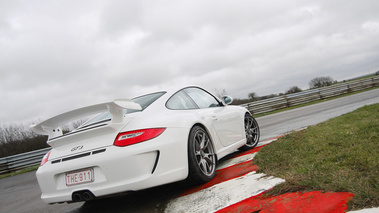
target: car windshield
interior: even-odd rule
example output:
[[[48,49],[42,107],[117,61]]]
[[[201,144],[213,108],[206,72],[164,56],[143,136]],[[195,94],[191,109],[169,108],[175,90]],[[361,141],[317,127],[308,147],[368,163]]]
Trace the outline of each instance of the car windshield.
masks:
[[[142,96],[131,99],[134,100],[132,101],[139,104],[142,108],[142,111],[148,107],[151,104],[165,93],[166,92],[157,92],[159,93],[155,93]],[[108,111],[101,113],[98,115],[92,118],[83,124],[80,128],[83,128],[97,124],[109,121],[111,121],[112,117],[111,113]],[[138,110],[124,109],[124,114],[128,114],[136,112],[141,111],[141,110]]]

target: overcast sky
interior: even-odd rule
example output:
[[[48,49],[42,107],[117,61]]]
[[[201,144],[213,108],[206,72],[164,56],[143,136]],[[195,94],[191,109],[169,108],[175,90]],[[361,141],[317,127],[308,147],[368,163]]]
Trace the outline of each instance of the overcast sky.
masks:
[[[162,1],[158,0],[110,1],[74,1],[0,0],[0,123],[27,122],[43,119],[76,108],[124,97],[128,98],[181,84],[193,84],[205,87],[212,91],[225,89],[228,94],[236,98],[247,98],[249,92],[254,92],[259,96],[284,92],[293,85],[307,90],[309,81],[314,77],[329,76],[336,80],[342,80],[379,71],[379,0],[326,0],[310,1],[302,0],[270,1],[219,1]]]

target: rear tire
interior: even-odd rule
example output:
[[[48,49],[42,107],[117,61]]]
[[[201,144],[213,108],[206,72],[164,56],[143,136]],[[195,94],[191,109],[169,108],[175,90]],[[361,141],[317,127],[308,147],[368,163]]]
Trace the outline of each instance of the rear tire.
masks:
[[[190,132],[188,143],[188,156],[189,170],[188,181],[192,184],[200,184],[205,183],[211,180],[215,175],[217,160],[212,142],[208,134],[202,127],[198,126],[194,126]]]
[[[245,127],[246,143],[243,147],[239,148],[242,150],[248,150],[253,148],[256,147],[259,141],[260,135],[260,130],[257,122],[254,117],[249,114],[246,114],[245,116],[244,123]]]

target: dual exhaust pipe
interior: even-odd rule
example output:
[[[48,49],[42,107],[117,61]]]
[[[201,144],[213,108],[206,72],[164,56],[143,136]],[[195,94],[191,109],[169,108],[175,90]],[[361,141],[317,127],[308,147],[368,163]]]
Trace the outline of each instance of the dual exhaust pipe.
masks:
[[[74,192],[72,195],[72,200],[75,202],[87,201],[94,200],[96,198],[93,194],[93,193],[88,190],[86,190],[82,191]]]

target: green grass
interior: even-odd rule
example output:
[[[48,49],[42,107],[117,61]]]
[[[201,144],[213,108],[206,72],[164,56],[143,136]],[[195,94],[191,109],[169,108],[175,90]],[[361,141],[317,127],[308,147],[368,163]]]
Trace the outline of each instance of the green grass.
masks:
[[[354,194],[353,198],[349,203],[349,209],[356,209],[379,206],[379,104],[366,106],[355,111],[330,120],[299,132],[294,132],[284,137],[265,147],[259,152],[254,161],[260,167],[259,171],[273,176],[283,178],[286,182],[274,188],[269,194],[274,195],[288,192],[301,191],[311,191],[316,190],[340,192],[350,192]]]
[[[13,172],[1,175],[0,174],[0,179],[8,177],[11,177],[16,175],[21,174],[28,172],[35,171],[38,169],[39,165],[35,165],[37,166],[33,166],[22,169],[18,171]]]

